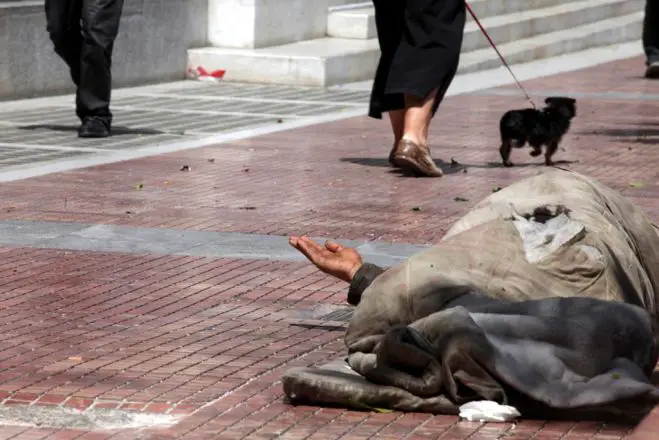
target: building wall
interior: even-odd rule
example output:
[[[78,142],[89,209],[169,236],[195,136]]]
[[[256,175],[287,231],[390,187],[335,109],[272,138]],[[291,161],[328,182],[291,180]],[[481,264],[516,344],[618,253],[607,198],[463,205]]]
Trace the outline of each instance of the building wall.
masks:
[[[207,28],[207,0],[125,0],[122,19],[113,57],[113,83],[115,87],[145,83],[181,79],[185,76],[187,49],[206,46]],[[24,0],[0,1],[0,99],[11,99],[71,92],[73,88],[65,65],[54,52],[46,30],[43,0],[28,1]]]

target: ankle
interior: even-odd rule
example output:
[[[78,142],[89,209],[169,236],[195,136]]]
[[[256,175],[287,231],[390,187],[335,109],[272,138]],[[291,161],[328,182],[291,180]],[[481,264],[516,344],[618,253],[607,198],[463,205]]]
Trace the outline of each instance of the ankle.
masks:
[[[405,140],[413,143],[417,145],[422,147],[426,147],[427,145],[427,139],[422,138],[424,137],[413,135],[415,134],[411,134],[405,133],[407,134],[404,134],[401,140]]]

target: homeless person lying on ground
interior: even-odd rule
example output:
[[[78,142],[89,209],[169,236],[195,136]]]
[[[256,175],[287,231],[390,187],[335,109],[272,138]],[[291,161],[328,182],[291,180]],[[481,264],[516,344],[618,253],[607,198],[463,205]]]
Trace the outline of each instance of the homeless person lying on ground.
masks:
[[[331,242],[323,247],[306,238],[291,237],[290,242],[322,270],[350,283],[348,301],[356,307],[344,339],[348,349],[347,365],[342,359],[324,366],[290,370],[283,379],[284,391],[292,401],[323,404],[456,414],[460,405],[471,401],[490,400],[516,407],[524,417],[563,418],[640,417],[659,401],[659,391],[648,380],[658,360],[656,320],[659,288],[659,233],[641,211],[616,192],[585,176],[557,169],[524,179],[488,197],[452,227],[438,244],[387,270],[362,262],[358,252]]]

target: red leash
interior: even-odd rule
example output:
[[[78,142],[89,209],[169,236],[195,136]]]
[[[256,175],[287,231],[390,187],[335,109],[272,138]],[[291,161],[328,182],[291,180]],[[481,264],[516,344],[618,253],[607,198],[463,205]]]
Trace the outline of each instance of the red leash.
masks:
[[[526,98],[531,104],[534,109],[536,109],[536,106],[524,87],[521,83],[517,78],[503,56],[498,49],[486,30],[482,25],[471,8],[469,4],[465,1],[466,7],[472,17],[482,32],[489,42],[492,47],[496,52],[502,62],[514,79],[518,86],[523,92],[525,94]]]

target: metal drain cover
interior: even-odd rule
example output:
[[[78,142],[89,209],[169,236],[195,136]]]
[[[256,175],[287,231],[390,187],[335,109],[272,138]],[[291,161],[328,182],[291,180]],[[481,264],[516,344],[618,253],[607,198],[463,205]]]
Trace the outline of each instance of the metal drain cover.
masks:
[[[349,307],[339,309],[335,310],[329,313],[316,318],[321,321],[348,322],[349,322],[353,315],[353,308]]]
[[[332,331],[345,331],[347,322],[349,323],[353,315],[353,308],[326,304],[309,309],[296,311],[294,314],[295,317],[289,320],[289,325],[311,328],[321,328]]]
[[[311,308],[292,311],[291,319],[298,320],[318,321],[333,322],[349,322],[352,317],[354,308],[350,307],[331,304],[319,304]]]

